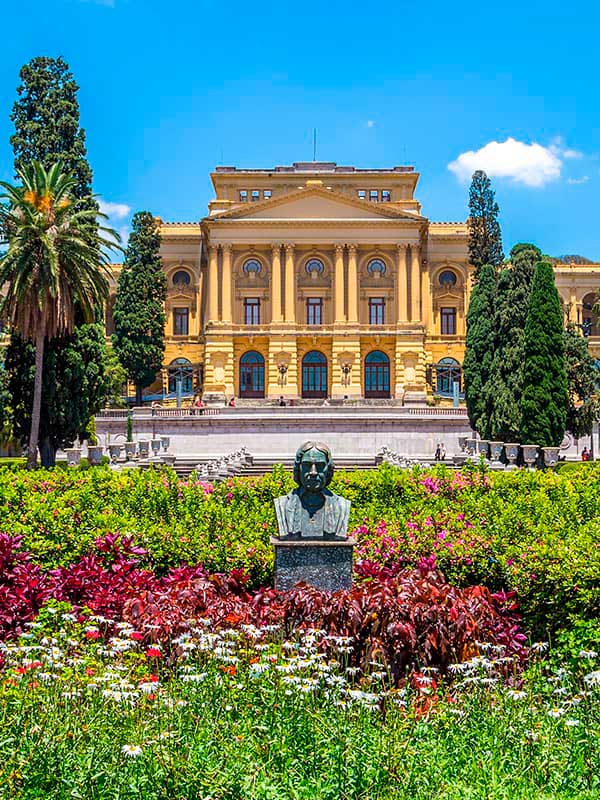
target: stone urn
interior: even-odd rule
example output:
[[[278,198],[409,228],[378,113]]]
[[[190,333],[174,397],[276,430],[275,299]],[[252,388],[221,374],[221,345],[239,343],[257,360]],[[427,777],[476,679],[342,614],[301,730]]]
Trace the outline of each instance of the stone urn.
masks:
[[[151,442],[150,442],[153,454],[153,457],[158,458],[159,456],[161,444],[161,438],[152,438]]]
[[[139,440],[138,445],[139,458],[143,459],[147,459],[149,456],[149,452],[150,442],[147,440]]]
[[[522,445],[523,457],[524,460],[527,465],[529,470],[533,470],[537,457],[539,449],[537,445]]]
[[[176,459],[176,458],[175,454],[165,453],[163,453],[161,457],[163,463],[169,467],[173,467],[175,463]]]
[[[474,456],[477,448],[477,440],[474,438],[466,438],[466,450],[469,456]]]
[[[128,441],[124,444],[126,456],[127,461],[133,461],[136,455],[136,443],[132,441]]]
[[[550,468],[554,467],[558,463],[559,447],[542,447],[544,462],[545,466]]]
[[[88,462],[90,466],[97,466],[101,464],[104,449],[103,446],[97,445],[88,445],[87,454]]]
[[[69,467],[76,467],[80,465],[81,457],[81,448],[67,448],[65,451],[67,458],[67,463]]]
[[[504,446],[503,442],[491,441],[489,442],[490,448],[491,458],[492,462],[499,462],[501,457],[503,448]]]
[[[116,464],[120,455],[122,446],[120,443],[112,443],[114,444],[109,444],[108,448],[111,462],[114,466]]]
[[[459,436],[458,439],[458,443],[460,448],[460,452],[462,453],[466,452],[467,444],[467,437],[465,436]]]
[[[483,455],[487,460],[489,456],[489,446],[490,444],[488,440],[477,440],[477,451],[479,455]]]
[[[518,456],[519,452],[520,444],[516,443],[505,443],[504,446],[507,459],[509,463],[508,464],[507,469],[516,469],[516,463]]]
[[[165,453],[167,452],[170,445],[170,437],[168,436],[161,436],[160,439],[164,454]]]

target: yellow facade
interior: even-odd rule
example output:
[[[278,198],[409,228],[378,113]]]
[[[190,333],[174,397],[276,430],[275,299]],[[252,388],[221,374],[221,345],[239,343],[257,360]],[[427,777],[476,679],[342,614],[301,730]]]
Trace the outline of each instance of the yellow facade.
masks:
[[[185,392],[201,391],[208,401],[235,397],[258,398],[389,398],[398,402],[422,404],[435,392],[448,393],[454,379],[459,379],[465,340],[465,318],[470,289],[466,223],[435,223],[424,216],[414,194],[419,176],[410,166],[374,171],[311,161],[268,170],[245,170],[220,166],[211,176],[215,192],[208,215],[198,223],[160,223],[162,241],[161,252],[168,285],[165,365],[162,384],[152,391],[173,391],[174,376],[181,368],[186,376]],[[586,299],[600,284],[600,265],[557,266],[557,285],[574,321],[586,320]],[[595,326],[591,341],[595,348],[600,343]]]

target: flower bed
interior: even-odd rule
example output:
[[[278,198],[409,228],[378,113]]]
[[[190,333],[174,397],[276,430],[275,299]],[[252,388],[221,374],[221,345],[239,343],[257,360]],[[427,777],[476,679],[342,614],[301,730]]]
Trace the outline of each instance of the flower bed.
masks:
[[[218,628],[209,618],[183,620],[176,634],[150,643],[146,639],[155,635],[149,621],[118,621],[51,601],[19,640],[2,647],[5,668],[0,676],[0,793],[7,797],[78,797],[127,798],[204,797],[264,800],[275,797],[316,798],[365,797],[427,800],[436,795],[453,800],[495,798],[595,798],[600,786],[596,769],[600,752],[600,674],[597,654],[582,653],[580,678],[561,668],[552,672],[544,662],[534,663],[518,685],[506,683],[507,664],[514,663],[502,647],[479,644],[479,654],[448,666],[452,680],[443,680],[436,669],[423,669],[396,685],[376,653],[362,668],[353,664],[351,639],[310,628],[287,637],[284,625],[272,624],[258,628],[235,620]]]
[[[394,574],[408,566],[435,565],[455,586],[484,585],[494,592],[516,590],[527,629],[539,637],[600,615],[600,466],[588,464],[589,469],[554,472],[482,474],[476,469],[459,473],[446,469],[404,471],[382,466],[377,472],[336,474],[332,488],[352,500],[351,526],[358,536],[358,574]],[[239,479],[215,487],[193,480],[178,480],[173,471],[118,472],[102,469],[27,473],[0,469],[0,533],[23,536],[23,546],[44,569],[69,565],[90,551],[96,538],[109,534],[129,536],[149,553],[144,562],[159,574],[182,564],[203,565],[209,573],[244,569],[253,588],[272,583],[272,552],[268,537],[277,530],[272,498],[291,489],[292,477],[280,471],[261,479]]]

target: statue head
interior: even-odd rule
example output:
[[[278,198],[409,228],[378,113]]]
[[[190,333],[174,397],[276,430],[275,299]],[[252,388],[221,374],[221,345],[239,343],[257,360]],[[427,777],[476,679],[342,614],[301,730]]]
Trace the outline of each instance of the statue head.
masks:
[[[334,468],[331,452],[327,446],[319,442],[307,441],[297,450],[294,463],[294,478],[296,482],[309,492],[319,493],[329,484],[333,476]]]

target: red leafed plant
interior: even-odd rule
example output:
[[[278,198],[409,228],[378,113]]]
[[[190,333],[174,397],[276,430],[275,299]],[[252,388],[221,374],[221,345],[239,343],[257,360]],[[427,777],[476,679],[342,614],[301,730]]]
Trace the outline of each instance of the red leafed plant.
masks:
[[[20,550],[21,537],[12,537],[0,532],[0,641],[8,636],[20,634],[24,629],[25,623],[32,621],[44,603],[52,596],[54,581],[32,562],[29,554]]]

